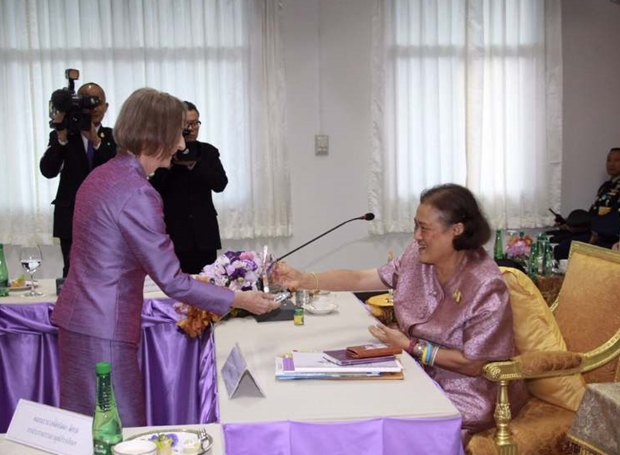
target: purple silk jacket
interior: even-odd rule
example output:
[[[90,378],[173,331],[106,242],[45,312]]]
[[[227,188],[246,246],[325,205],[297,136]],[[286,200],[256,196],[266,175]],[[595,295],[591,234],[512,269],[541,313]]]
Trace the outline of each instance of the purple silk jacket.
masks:
[[[73,223],[73,240],[70,271],[51,316],[54,323],[66,330],[100,338],[138,344],[140,338],[141,314],[145,274],[149,275],[167,296],[219,314],[225,314],[230,307],[234,296],[232,291],[192,279],[189,275],[182,273],[164,222],[162,201],[160,195],[149,183],[142,167],[133,155],[120,153],[115,157],[92,172],[78,190]]]
[[[420,263],[418,245],[414,240],[400,257],[379,268],[378,272],[381,279],[387,286],[394,289],[394,310],[400,329],[411,337],[424,339],[445,348],[459,350],[470,360],[507,360],[516,354],[512,325],[512,313],[509,301],[509,293],[498,267],[482,248],[469,251],[449,281],[442,287],[437,278],[434,265]],[[437,367],[426,367],[426,371],[442,388],[448,397],[462,414],[464,430],[479,431],[494,425],[493,414],[497,391],[496,385],[482,376],[471,377]],[[528,397],[523,382],[517,382],[510,391],[511,403],[515,415]]]

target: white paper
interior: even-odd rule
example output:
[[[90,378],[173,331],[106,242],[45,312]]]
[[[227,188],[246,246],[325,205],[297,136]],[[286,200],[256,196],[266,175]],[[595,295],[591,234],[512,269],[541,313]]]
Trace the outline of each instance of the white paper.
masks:
[[[92,455],[93,451],[92,428],[92,417],[42,404],[20,399],[6,434],[6,439],[58,455]]]

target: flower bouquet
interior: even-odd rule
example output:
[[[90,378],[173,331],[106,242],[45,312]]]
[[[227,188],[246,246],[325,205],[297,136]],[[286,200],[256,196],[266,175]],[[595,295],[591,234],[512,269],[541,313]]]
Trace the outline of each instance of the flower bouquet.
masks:
[[[154,435],[149,438],[150,441],[154,442],[157,447],[158,455],[172,455],[173,451],[172,447],[176,446],[178,443],[178,436],[173,433],[159,433]]]
[[[508,239],[508,244],[506,250],[506,257],[526,266],[531,250],[532,240],[529,235],[521,236],[513,235]]]
[[[267,247],[265,247],[262,256],[253,251],[227,251],[216,259],[214,263],[205,266],[196,279],[216,285],[226,287],[234,291],[258,290],[262,288],[261,279],[273,261],[273,257],[267,253]],[[186,316],[176,324],[190,337],[199,337],[209,324],[220,320],[222,316],[184,303],[176,303],[175,308],[178,313]],[[248,313],[234,307],[229,313],[231,317],[244,316]]]

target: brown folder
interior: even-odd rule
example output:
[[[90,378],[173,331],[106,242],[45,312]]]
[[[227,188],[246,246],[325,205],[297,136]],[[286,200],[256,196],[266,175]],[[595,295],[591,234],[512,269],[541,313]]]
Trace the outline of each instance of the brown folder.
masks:
[[[394,345],[383,345],[367,344],[369,345],[364,345],[347,347],[346,350],[347,356],[354,358],[368,358],[385,356],[401,354],[402,349]]]

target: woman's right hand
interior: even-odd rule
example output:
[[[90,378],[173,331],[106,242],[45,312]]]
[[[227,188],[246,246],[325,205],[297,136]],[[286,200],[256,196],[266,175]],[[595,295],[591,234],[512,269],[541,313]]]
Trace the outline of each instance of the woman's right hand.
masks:
[[[235,296],[232,303],[232,307],[244,309],[254,314],[263,314],[272,311],[280,306],[275,301],[275,296],[261,291],[235,291]]]
[[[303,288],[302,283],[303,273],[291,267],[281,260],[274,265],[270,275],[270,281],[288,289],[298,289]]]

